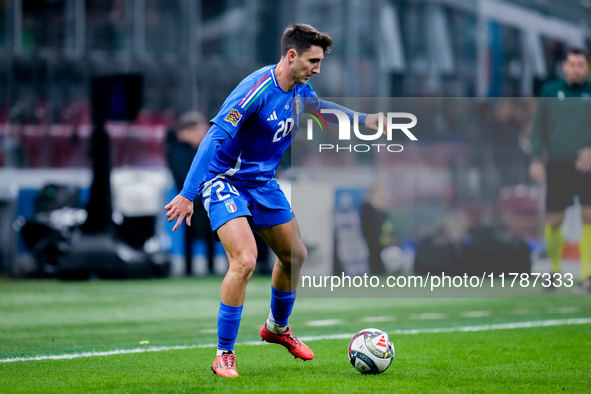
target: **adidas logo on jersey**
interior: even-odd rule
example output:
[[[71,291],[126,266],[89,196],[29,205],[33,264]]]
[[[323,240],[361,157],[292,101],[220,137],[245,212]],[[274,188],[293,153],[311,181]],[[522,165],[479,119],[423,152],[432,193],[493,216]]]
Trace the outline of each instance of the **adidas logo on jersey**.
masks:
[[[275,111],[273,111],[273,112],[267,119],[267,121],[270,121],[277,120],[277,116]]]

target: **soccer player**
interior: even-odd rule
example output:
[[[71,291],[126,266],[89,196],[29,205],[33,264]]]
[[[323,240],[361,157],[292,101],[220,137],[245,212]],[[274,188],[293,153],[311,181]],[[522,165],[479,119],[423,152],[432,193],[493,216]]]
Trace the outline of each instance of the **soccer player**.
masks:
[[[573,204],[574,195],[578,194],[582,209],[583,233],[579,244],[581,265],[578,291],[587,292],[591,290],[591,118],[591,83],[587,78],[588,66],[585,52],[579,49],[571,49],[567,53],[562,65],[564,78],[548,82],[542,87],[539,104],[532,134],[532,159],[529,170],[531,178],[539,184],[547,179],[545,237],[548,256],[552,263],[552,274],[559,274],[564,242],[561,230],[566,208]],[[545,153],[548,159],[545,168],[543,158]],[[555,287],[552,281],[551,288]]]
[[[244,303],[246,286],[254,270],[256,262],[256,247],[253,231],[257,232],[277,256],[272,273],[271,304],[269,317],[258,332],[263,340],[282,345],[297,358],[310,361],[314,356],[309,347],[295,337],[288,327],[288,320],[293,307],[302,265],[306,259],[307,251],[301,239],[299,226],[286,198],[274,177],[279,162],[297,130],[297,117],[305,107],[338,109],[344,112],[353,120],[354,113],[350,110],[333,103],[319,100],[309,80],[312,75],[319,73],[323,57],[332,47],[332,38],[307,24],[295,24],[285,30],[281,40],[282,57],[277,64],[264,67],[245,78],[228,97],[217,115],[211,120],[212,126],[198,150],[184,184],[183,190],[166,207],[169,222],[177,220],[173,230],[177,229],[185,218],[189,226],[193,207],[192,201],[200,193],[211,222],[212,230],[222,243],[228,256],[229,267],[222,284],[220,306],[218,316],[218,351],[212,367],[215,374],[228,377],[237,377],[234,349]],[[379,114],[359,114],[359,122],[374,130],[378,130]]]

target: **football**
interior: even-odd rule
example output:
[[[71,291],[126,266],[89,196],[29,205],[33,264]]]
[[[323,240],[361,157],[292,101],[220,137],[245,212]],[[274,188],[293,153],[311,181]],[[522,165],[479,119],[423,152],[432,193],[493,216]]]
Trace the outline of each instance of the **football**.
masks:
[[[349,344],[348,353],[350,361],[354,368],[363,374],[378,374],[383,372],[389,367],[393,360],[395,355],[395,349],[391,340],[387,334],[379,329],[371,328],[367,328],[356,333],[352,338]]]

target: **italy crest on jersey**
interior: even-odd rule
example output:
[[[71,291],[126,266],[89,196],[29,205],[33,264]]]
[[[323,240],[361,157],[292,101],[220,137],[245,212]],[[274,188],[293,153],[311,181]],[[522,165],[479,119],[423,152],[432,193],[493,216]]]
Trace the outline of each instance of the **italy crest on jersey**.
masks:
[[[237,208],[235,203],[233,199],[228,199],[230,200],[225,201],[225,205],[229,213],[233,213],[237,211]]]

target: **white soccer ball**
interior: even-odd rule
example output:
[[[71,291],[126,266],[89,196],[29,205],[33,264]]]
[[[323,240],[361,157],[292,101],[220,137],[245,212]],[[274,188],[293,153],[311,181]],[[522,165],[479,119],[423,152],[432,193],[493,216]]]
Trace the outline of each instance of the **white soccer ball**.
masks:
[[[391,340],[387,334],[379,329],[371,328],[367,328],[356,333],[350,341],[348,349],[348,353],[350,361],[354,368],[363,374],[378,374],[384,372],[391,364],[395,356],[395,349]]]

